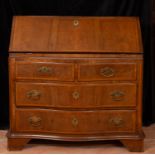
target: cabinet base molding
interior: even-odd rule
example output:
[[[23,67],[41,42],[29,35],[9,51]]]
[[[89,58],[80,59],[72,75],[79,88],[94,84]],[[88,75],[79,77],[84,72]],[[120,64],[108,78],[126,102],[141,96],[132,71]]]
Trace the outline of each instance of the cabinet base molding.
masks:
[[[77,142],[96,141],[113,140],[119,140],[129,151],[134,152],[140,152],[144,151],[144,136],[143,132],[136,134],[132,134],[126,135],[128,134],[123,135],[115,136],[111,134],[111,136],[107,134],[101,135],[63,135],[48,135],[42,134],[44,135],[21,134],[11,133],[9,132],[7,136],[8,136],[8,150],[12,151],[21,150],[26,146],[31,139],[43,139],[47,140],[64,141]]]

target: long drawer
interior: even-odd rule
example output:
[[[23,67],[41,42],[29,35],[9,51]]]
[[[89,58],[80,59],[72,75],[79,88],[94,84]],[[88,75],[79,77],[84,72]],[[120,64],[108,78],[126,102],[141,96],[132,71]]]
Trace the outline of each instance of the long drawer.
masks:
[[[75,134],[90,134],[95,133],[93,134],[110,133],[118,133],[120,132],[127,133],[125,132],[132,133],[136,132],[136,111],[128,110],[115,110],[93,111],[61,111],[43,110],[23,109],[16,109],[15,128],[17,132],[30,132],[36,134],[37,132],[42,133],[54,133]]]
[[[45,83],[35,83],[21,82],[17,82],[16,85],[16,105],[19,106],[24,106],[45,107],[66,108],[88,108],[117,107],[135,107],[136,105],[137,87],[136,83],[111,83],[89,84],[74,84],[67,83],[67,84]]]

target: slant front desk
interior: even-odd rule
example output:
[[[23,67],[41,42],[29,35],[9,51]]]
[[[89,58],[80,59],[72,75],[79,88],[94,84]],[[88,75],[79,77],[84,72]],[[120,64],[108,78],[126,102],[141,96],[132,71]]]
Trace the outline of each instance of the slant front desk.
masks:
[[[8,135],[8,149],[13,150],[21,149],[32,139],[45,139],[65,141],[88,141],[111,140],[119,140],[131,151],[143,151],[143,141],[144,137],[142,129],[142,92],[143,52],[140,27],[138,18],[130,17],[63,17],[41,16],[14,16],[10,46],[9,61],[10,89],[10,129]]]

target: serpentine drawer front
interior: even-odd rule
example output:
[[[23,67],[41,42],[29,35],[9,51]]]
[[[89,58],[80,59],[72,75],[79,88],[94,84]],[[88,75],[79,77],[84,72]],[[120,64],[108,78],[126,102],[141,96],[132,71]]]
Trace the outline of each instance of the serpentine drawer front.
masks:
[[[136,107],[137,93],[137,88],[135,83],[119,83],[113,84],[115,83],[93,84],[79,84],[81,85],[73,84],[67,84],[45,83],[35,83],[17,82],[16,85],[16,105],[19,106],[26,106],[45,107],[66,108],[92,108],[113,107],[111,108],[120,107]]]
[[[142,86],[143,64],[143,52],[139,22],[138,18],[130,17],[63,17],[41,16],[15,16],[13,20],[13,24],[11,37],[9,59],[10,113],[10,129],[8,135],[8,148],[11,150],[17,150],[21,149],[32,139],[46,139],[68,141],[119,140],[131,151],[143,151],[143,143],[144,135],[142,129]]]
[[[18,110],[17,108],[16,113],[16,121],[15,130],[18,132],[32,132],[30,133],[40,132],[48,134],[52,133],[56,134],[60,133],[65,134],[86,134],[113,133],[118,133],[123,132],[134,133],[136,130],[136,111],[126,110],[122,110],[116,111],[118,110],[106,111],[108,110],[100,111],[81,111],[83,112],[77,111],[76,112],[70,111],[62,111],[40,110],[24,109]]]

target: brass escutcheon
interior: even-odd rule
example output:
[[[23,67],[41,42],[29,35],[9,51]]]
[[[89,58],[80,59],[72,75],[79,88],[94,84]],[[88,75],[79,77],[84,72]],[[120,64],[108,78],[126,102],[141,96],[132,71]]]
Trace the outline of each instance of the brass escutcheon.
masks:
[[[112,100],[115,101],[122,101],[123,100],[125,95],[124,92],[120,91],[115,91],[111,93]]]
[[[28,99],[37,100],[39,100],[41,95],[42,94],[38,91],[36,90],[32,90],[28,92],[27,93],[26,95]]]
[[[114,76],[115,72],[114,69],[113,69],[109,67],[104,67],[106,68],[101,68],[100,70],[100,74],[103,76],[107,77],[111,77]]]
[[[73,23],[74,26],[78,26],[79,24],[79,20],[74,20]]]
[[[80,93],[76,91],[72,93],[73,100],[74,99],[76,100],[80,98]]]
[[[76,127],[78,124],[79,123],[77,118],[74,117],[72,120],[72,123],[73,127]]]
[[[33,116],[28,119],[29,123],[32,127],[37,127],[41,126],[41,121],[43,120],[39,117],[37,116]]]
[[[44,66],[41,67],[37,70],[41,73],[51,73],[52,71],[52,69],[48,67]]]

